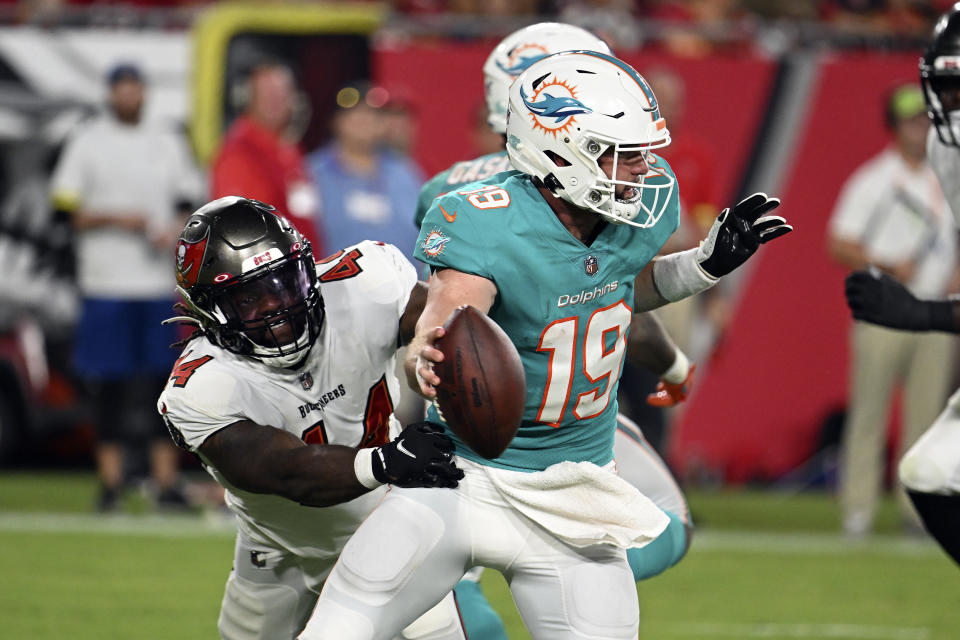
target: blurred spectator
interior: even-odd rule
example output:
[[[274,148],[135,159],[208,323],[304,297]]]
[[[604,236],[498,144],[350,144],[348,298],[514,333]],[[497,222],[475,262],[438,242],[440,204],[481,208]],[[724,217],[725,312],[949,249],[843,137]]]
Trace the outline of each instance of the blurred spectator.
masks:
[[[852,271],[874,267],[890,274],[921,299],[945,297],[957,268],[956,230],[940,186],[925,157],[925,143],[929,123],[921,90],[915,85],[903,85],[891,93],[885,104],[886,123],[893,137],[893,144],[856,170],[843,187],[829,226],[829,250],[835,260]],[[902,432],[895,460],[918,438],[938,414],[948,391],[953,352],[951,335],[897,331],[859,321],[853,325],[851,343],[850,395],[842,445],[840,496],[844,531],[855,538],[871,532],[878,496],[884,476],[884,453],[890,404],[896,385],[904,386]],[[920,526],[901,488],[896,489],[906,524]]]
[[[150,466],[156,500],[160,506],[180,506],[185,503],[178,487],[178,452],[169,440],[162,422],[151,409],[173,365],[176,353],[169,347],[177,338],[175,327],[161,325],[161,321],[172,315],[174,280],[168,264],[184,218],[202,196],[199,178],[182,137],[141,121],[146,86],[140,69],[132,64],[119,64],[108,73],[109,112],[71,137],[54,172],[51,188],[55,209],[68,214],[77,237],[77,282],[84,299],[82,313],[75,332],[74,357],[77,374],[89,385],[98,431],[96,458],[101,487],[97,507],[105,512],[115,508],[125,483],[125,447],[150,441]]]
[[[289,68],[277,62],[270,61],[255,65],[238,91],[243,106],[241,115],[231,125],[213,162],[211,177],[211,198],[238,195],[270,203],[291,220],[300,231],[311,241],[315,255],[324,256],[327,248],[318,219],[318,197],[307,170],[299,144],[299,132],[294,125],[298,96],[294,77]]]
[[[722,48],[726,49],[751,46],[749,34],[742,32],[740,21],[744,14],[740,0],[687,0],[680,2],[673,0],[650,0],[642,13],[643,18],[663,21],[668,24],[657,34],[660,45],[669,53],[681,57],[703,57],[711,54]]]
[[[385,147],[387,120],[384,115],[392,106],[392,97],[385,88],[367,83],[358,83],[342,88],[337,94],[337,108],[333,116],[331,142],[308,156],[309,171],[319,191],[325,236],[332,250],[337,250],[366,239],[383,241],[397,246],[413,263],[413,252],[418,230],[410,224],[423,178],[422,171],[411,159]]]
[[[594,0],[580,1],[563,2],[557,21],[576,25],[591,31],[606,42],[613,50],[636,49],[643,44],[642,33],[632,12],[634,3],[630,0]]]
[[[538,7],[538,0],[447,0],[448,9],[451,13],[494,17],[501,16],[505,17],[512,16],[536,16]]]
[[[403,157],[412,156],[417,136],[417,120],[414,108],[408,96],[400,89],[389,88],[390,100],[383,106],[382,113],[384,132],[384,145],[386,149],[391,150]]]

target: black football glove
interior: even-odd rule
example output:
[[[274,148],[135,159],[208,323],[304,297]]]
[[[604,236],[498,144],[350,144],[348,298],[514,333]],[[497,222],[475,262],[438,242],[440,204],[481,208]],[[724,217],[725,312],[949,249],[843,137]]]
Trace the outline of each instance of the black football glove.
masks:
[[[855,319],[895,329],[918,331],[932,330],[954,332],[956,331],[952,308],[953,303],[949,301],[926,301],[918,299],[898,281],[886,273],[873,274],[865,271],[857,271],[848,275],[845,282],[845,292],[848,304]]]
[[[463,477],[463,471],[457,468],[453,460],[454,444],[439,425],[429,422],[420,422],[409,425],[392,441],[372,451],[373,458],[372,471],[375,478],[382,483],[388,483],[403,487],[439,487],[454,488]]]
[[[784,217],[764,215],[781,205],[779,198],[771,198],[763,193],[756,193],[737,203],[733,208],[724,209],[718,217],[707,236],[698,249],[697,260],[703,270],[714,278],[719,278],[729,273],[741,265],[754,254],[760,245],[792,231],[792,226],[787,224]]]

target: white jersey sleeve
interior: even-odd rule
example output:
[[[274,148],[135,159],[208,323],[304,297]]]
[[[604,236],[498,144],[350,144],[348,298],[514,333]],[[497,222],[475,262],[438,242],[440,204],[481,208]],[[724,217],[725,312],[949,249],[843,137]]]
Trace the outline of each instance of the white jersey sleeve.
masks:
[[[158,408],[165,421],[173,439],[180,447],[195,453],[209,436],[226,427],[241,420],[248,420],[264,425],[278,425],[280,418],[267,402],[258,401],[262,394],[257,393],[246,376],[237,375],[237,368],[230,363],[236,358],[201,339],[190,343],[175,366],[169,382],[158,404]]]
[[[937,177],[944,195],[954,216],[954,220],[960,225],[960,149],[941,143],[934,127],[930,127],[927,139],[927,152],[928,160]]]

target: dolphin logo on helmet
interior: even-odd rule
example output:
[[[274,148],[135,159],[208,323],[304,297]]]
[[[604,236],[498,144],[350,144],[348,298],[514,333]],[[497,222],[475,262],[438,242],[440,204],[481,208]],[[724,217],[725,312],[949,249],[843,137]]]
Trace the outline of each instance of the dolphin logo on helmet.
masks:
[[[514,77],[518,75],[528,68],[528,66],[550,54],[540,54],[521,57],[517,62],[509,66],[505,66],[502,62],[496,61],[497,66],[505,73]]]
[[[520,93],[524,103],[531,112],[540,117],[551,118],[557,123],[566,118],[579,114],[592,113],[591,109],[575,98],[563,96],[557,97],[547,93],[537,96],[543,100],[536,102],[531,102],[521,87]]]

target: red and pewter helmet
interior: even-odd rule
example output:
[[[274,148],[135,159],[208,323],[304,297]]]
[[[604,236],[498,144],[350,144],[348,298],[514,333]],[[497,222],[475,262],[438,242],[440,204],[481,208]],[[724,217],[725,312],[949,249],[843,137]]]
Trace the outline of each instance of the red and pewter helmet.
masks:
[[[229,196],[207,203],[189,217],[176,246],[176,268],[177,288],[209,339],[228,351],[257,359],[270,366],[291,368],[302,360],[320,332],[324,315],[323,302],[318,288],[312,250],[308,241],[269,204],[236,196]]]

